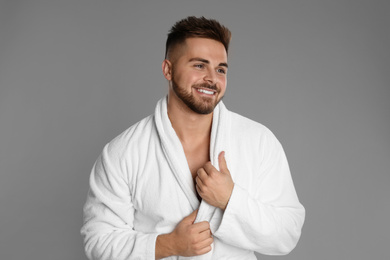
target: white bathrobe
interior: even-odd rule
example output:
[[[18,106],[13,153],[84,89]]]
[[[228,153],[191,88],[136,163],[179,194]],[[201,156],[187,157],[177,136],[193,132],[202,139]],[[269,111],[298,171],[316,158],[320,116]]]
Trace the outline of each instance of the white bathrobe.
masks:
[[[210,143],[210,160],[218,170],[218,154],[223,151],[234,182],[234,187],[227,208],[223,211],[197,199],[195,186],[188,166],[183,148],[171,124],[167,114],[167,98],[162,98],[156,106],[155,113],[132,126],[105,146],[103,152],[94,165],[90,178],[90,189],[84,208],[84,224],[81,230],[84,239],[86,255],[91,259],[155,259],[155,243],[158,235],[171,232],[182,219],[199,207],[199,211],[195,222],[209,221],[214,239],[211,252],[204,255],[193,257],[183,257],[173,256],[166,259],[256,259],[254,251],[264,254],[274,255],[285,254],[291,251],[296,245],[300,236],[305,214],[305,210],[299,201],[292,181],[287,161],[282,147],[276,138],[267,128],[260,124],[227,110],[221,101],[214,111]]]

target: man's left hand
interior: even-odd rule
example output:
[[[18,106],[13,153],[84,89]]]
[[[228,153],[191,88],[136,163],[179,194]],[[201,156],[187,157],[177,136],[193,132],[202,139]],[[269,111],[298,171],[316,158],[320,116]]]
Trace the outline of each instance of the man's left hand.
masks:
[[[207,162],[204,166],[197,171],[196,184],[196,189],[198,193],[207,203],[211,205],[219,208],[225,210],[231,195],[234,185],[234,183],[232,179],[226,163],[225,157],[225,153],[221,152],[218,157],[220,170],[219,172],[211,163],[212,162]]]

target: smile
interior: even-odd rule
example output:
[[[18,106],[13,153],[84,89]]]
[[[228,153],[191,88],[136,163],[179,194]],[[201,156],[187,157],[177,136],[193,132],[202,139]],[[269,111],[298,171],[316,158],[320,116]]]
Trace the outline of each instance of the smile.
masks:
[[[212,90],[208,90],[199,88],[196,88],[196,89],[198,92],[210,95],[214,95],[216,93]]]

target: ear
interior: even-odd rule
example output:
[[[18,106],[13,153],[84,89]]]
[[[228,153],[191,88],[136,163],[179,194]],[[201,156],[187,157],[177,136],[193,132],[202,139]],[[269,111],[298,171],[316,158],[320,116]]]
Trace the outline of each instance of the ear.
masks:
[[[171,81],[172,77],[172,64],[169,60],[165,59],[162,63],[162,71],[165,78],[169,81]]]

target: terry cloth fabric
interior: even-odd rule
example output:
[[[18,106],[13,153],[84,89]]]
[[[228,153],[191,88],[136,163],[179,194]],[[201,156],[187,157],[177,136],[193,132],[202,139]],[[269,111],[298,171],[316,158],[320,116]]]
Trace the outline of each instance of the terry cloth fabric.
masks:
[[[128,129],[105,146],[104,150],[93,167],[90,179],[90,188],[84,208],[84,224],[81,231],[84,238],[86,255],[91,259],[155,259],[155,242],[158,235],[171,232],[181,220],[195,210],[199,208],[195,222],[208,221],[214,237],[213,250],[205,255],[193,257],[172,256],[165,259],[256,259],[254,251],[264,254],[275,255],[289,253],[295,246],[299,239],[306,212],[297,197],[286,158],[282,147],[276,138],[267,128],[260,124],[227,110],[222,101],[214,110],[210,142],[210,161],[218,169],[218,156],[221,151],[225,151],[225,157],[235,185],[225,212],[206,203],[198,201],[195,187],[182,145],[173,128],[167,114],[167,98],[163,97],[157,104],[154,114],[142,120]]]

